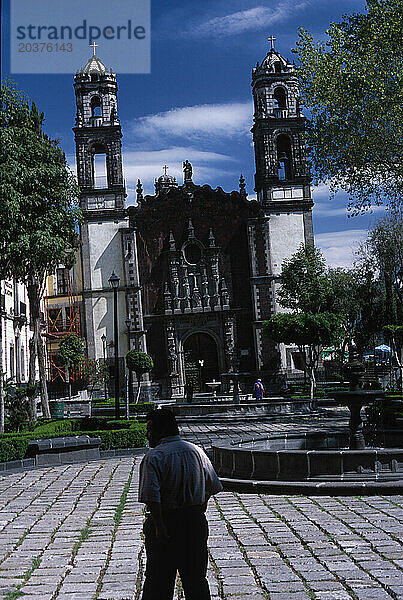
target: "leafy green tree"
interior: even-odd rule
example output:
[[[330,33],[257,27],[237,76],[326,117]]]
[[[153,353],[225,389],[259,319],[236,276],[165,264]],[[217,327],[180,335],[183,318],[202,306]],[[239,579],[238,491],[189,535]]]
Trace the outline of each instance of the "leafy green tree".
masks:
[[[402,363],[403,345],[403,325],[387,325],[383,327],[383,332],[387,340],[389,340],[392,351],[394,353],[395,359],[399,369],[399,375],[397,378],[397,382],[400,387],[400,391],[403,392],[403,367]]]
[[[18,91],[12,82],[5,82],[1,84],[0,103],[0,278],[14,277],[26,285],[30,307],[30,319],[33,330],[33,336],[30,342],[29,383],[33,386],[35,379],[36,357],[38,361],[42,408],[45,418],[50,416],[46,383],[45,356],[41,332],[41,316],[40,306],[45,288],[45,275],[60,263],[74,264],[74,248],[77,242],[76,226],[81,214],[77,206],[78,191],[73,175],[68,168],[64,154],[57,142],[44,134],[42,128],[44,116],[23,92]]]
[[[29,102],[26,94],[17,90],[13,84],[9,81],[8,85],[1,86],[0,105],[0,152],[3,144],[5,128],[18,126],[26,122],[29,117]],[[0,306],[0,433],[4,433],[5,409],[5,394],[3,366],[3,343],[2,339],[3,327],[3,310]],[[7,221],[3,221],[0,225],[0,281],[6,279],[10,276],[7,261],[3,251],[9,240],[8,230],[4,231],[7,225]],[[3,200],[1,195],[0,200]]]
[[[109,374],[107,365],[103,363],[100,359],[94,360],[95,359],[84,358],[80,365],[81,375],[86,381],[90,388],[89,392],[91,396],[95,387],[97,386],[104,385],[109,378]]]
[[[279,303],[283,308],[290,309],[297,312],[308,313],[316,313],[326,311],[330,301],[331,293],[331,286],[326,271],[325,261],[320,250],[312,244],[302,244],[296,253],[282,263],[281,280],[281,286],[278,293]]]
[[[346,339],[353,336],[353,333],[356,322],[359,320],[361,312],[361,304],[359,300],[359,292],[361,281],[361,271],[357,268],[350,269],[336,268],[329,268],[328,273],[332,294],[331,305],[330,307],[332,311],[343,316],[343,323],[345,330],[345,335]]]
[[[356,298],[358,306],[360,310],[360,315],[355,323],[353,335],[357,348],[358,353],[362,356],[363,352],[376,346],[378,341],[380,341],[380,334],[384,321],[383,319],[385,298],[382,287],[376,275],[375,266],[371,260],[365,259],[358,265],[359,281],[358,289]]]
[[[385,333],[385,326],[398,326],[403,320],[403,304],[398,292],[396,279],[398,270],[403,262],[403,228],[402,209],[387,212],[385,216],[378,220],[368,232],[367,239],[360,249],[355,269],[357,289],[356,296],[356,302],[360,315],[355,324],[354,337],[360,355],[365,350],[372,349],[382,340]]]
[[[126,362],[127,368],[135,373],[137,377],[138,385],[137,393],[135,402],[138,403],[140,397],[140,393],[141,379],[143,374],[148,373],[153,369],[154,365],[152,358],[147,354],[133,349],[128,351],[126,355]]]
[[[35,397],[37,391],[37,387],[35,384],[34,386],[20,387],[11,386],[6,396],[6,404],[8,412],[8,419],[10,430],[18,432],[20,431],[24,424],[28,422],[30,414],[30,400]]]
[[[337,343],[339,342],[343,334],[342,329],[342,316],[331,313],[325,312],[316,314],[308,313],[299,313],[295,314],[285,313],[279,313],[271,317],[264,325],[264,335],[277,343],[295,344],[298,348],[302,361],[304,371],[309,378],[310,382],[310,397],[314,397],[316,383],[315,376],[315,370],[318,366],[322,346]]]
[[[383,318],[385,324],[400,324],[403,320],[403,307],[397,292],[396,283],[397,272],[403,263],[403,208],[390,211],[383,217],[378,220],[373,227],[369,230],[367,240],[362,253],[373,261],[374,267],[379,273],[379,281],[382,286],[384,295]]]
[[[66,369],[67,379],[69,387],[69,398],[71,398],[71,375],[74,370],[78,370],[81,366],[84,359],[84,344],[81,338],[72,333],[63,337],[60,342],[57,353],[57,362]]]
[[[403,168],[401,160],[403,152],[403,116],[401,108],[403,101],[403,3],[399,0],[367,0],[365,11],[361,14],[345,15],[340,23],[331,23],[327,31],[328,41],[321,43],[314,40],[313,35],[300,28],[297,49],[300,65],[296,72],[299,78],[302,103],[308,108],[307,133],[308,151],[316,179],[323,182],[329,182],[331,191],[344,190],[350,195],[350,206],[359,212],[373,205],[379,205],[385,201],[391,205],[400,205],[403,189]]]

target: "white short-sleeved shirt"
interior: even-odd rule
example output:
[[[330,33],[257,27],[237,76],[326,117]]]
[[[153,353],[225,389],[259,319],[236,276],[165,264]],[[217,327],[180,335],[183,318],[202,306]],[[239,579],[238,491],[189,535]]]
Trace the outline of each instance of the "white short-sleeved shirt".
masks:
[[[210,496],[219,492],[223,489],[218,477],[209,459],[203,450],[197,446],[181,439],[179,435],[162,438],[156,447],[148,450],[141,463],[140,468],[139,501],[144,503],[155,502],[161,503],[164,509],[169,510],[203,504]]]

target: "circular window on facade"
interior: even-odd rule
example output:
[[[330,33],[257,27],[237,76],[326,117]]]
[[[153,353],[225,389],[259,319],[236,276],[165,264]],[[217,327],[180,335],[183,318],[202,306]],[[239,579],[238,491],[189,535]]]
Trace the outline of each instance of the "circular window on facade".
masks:
[[[186,261],[190,264],[196,264],[201,260],[202,252],[201,254],[201,249],[197,244],[191,243],[185,246],[184,250],[184,254]]]

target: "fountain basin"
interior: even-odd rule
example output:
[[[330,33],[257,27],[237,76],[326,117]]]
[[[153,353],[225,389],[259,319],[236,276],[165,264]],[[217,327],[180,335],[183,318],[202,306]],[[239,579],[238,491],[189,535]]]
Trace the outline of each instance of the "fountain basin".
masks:
[[[403,449],[399,447],[403,438],[403,431],[395,430],[386,430],[376,433],[366,434],[366,443],[376,447],[362,450],[350,450],[345,448],[349,443],[349,432],[317,432],[301,434],[282,433],[259,437],[247,441],[222,443],[213,446],[213,459],[215,467],[220,477],[240,480],[265,481],[360,481],[386,481],[403,480]]]
[[[308,399],[300,399],[296,400],[273,400],[256,402],[236,403],[225,401],[206,403],[178,404],[169,406],[176,416],[181,417],[198,417],[215,415],[217,417],[228,415],[236,416],[257,417],[282,415],[303,414],[311,414],[315,409],[315,401]]]

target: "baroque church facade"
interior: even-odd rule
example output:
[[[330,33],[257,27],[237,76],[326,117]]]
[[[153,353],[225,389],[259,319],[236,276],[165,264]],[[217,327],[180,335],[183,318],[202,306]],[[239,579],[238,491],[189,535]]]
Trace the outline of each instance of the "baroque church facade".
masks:
[[[248,200],[243,177],[239,180],[239,189],[229,193],[194,182],[192,165],[184,159],[182,185],[166,172],[155,180],[155,195],[144,195],[141,182],[137,184],[137,205],[125,207],[125,186],[122,163],[121,128],[118,115],[116,75],[94,54],[74,78],[77,109],[74,131],[76,144],[77,168],[84,222],[81,226],[84,331],[89,358],[103,359],[103,340],[113,341],[113,293],[108,282],[113,271],[118,276],[119,354],[123,374],[125,354],[130,347],[146,352],[153,357],[155,366],[148,385],[150,390],[156,385],[164,397],[182,397],[186,383],[192,383],[195,391],[204,390],[204,384],[215,379],[228,386],[231,372],[242,372],[254,378],[257,374],[268,382],[278,373],[292,370],[292,349],[274,347],[262,334],[263,322],[278,312],[277,293],[282,262],[296,251],[300,245],[313,240],[311,189],[303,136],[305,122],[298,103],[298,85],[293,66],[272,47],[264,59],[251,71],[254,108],[253,136],[256,166],[255,185],[257,200]],[[100,160],[104,167],[99,176]]]

